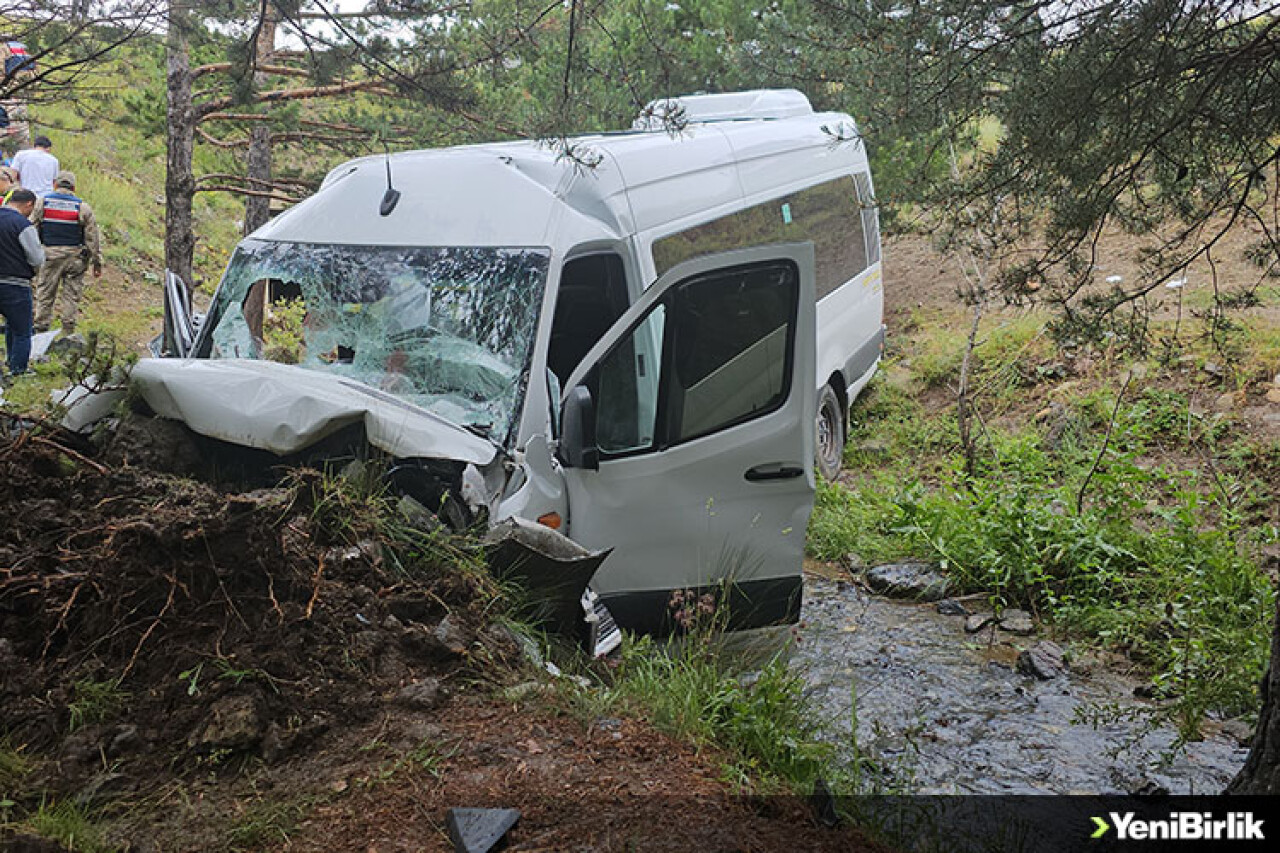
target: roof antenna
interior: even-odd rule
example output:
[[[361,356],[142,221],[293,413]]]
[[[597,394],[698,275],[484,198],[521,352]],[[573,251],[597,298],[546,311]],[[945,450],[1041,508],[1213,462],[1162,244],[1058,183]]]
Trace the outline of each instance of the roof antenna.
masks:
[[[381,201],[380,206],[380,215],[384,217],[389,215],[396,207],[402,194],[392,186],[392,178],[389,148],[385,140],[383,141],[387,179],[387,188]]]

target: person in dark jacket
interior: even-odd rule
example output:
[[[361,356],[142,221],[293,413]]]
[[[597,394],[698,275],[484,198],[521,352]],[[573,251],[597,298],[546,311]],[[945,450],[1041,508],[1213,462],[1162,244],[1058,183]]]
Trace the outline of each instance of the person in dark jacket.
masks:
[[[42,332],[48,330],[59,291],[62,295],[60,316],[62,330],[65,335],[74,334],[79,303],[83,293],[85,271],[91,264],[95,279],[102,277],[101,237],[90,204],[75,194],[76,179],[73,173],[65,170],[58,172],[53,184],[54,191],[38,201],[32,219],[38,229],[41,241],[46,251],[47,261],[35,287],[35,331]]]
[[[28,367],[33,327],[33,319],[31,282],[44,262],[45,255],[36,230],[29,218],[35,208],[36,196],[29,190],[19,188],[10,194],[8,200],[0,209],[0,313],[6,320],[5,342],[8,368],[14,374],[24,373]]]

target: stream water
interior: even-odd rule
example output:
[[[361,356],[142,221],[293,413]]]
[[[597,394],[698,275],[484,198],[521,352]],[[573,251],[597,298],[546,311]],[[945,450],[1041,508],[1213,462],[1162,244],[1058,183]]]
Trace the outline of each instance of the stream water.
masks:
[[[870,757],[882,769],[881,786],[904,793],[967,794],[1127,794],[1157,786],[1177,795],[1219,793],[1243,764],[1248,751],[1223,734],[1214,734],[1165,759],[1176,737],[1171,727],[1144,733],[1139,723],[1127,722],[1094,727],[1076,721],[1079,712],[1104,704],[1137,709],[1145,705],[1132,694],[1139,682],[1098,665],[1043,682],[1015,671],[1017,649],[1033,645],[1038,638],[997,634],[993,643],[988,632],[966,635],[962,617],[939,615],[934,605],[900,602],[872,595],[855,585],[808,575],[799,644],[793,658],[824,721],[827,736],[841,745],[843,758]],[[850,733],[856,696],[857,746]]]

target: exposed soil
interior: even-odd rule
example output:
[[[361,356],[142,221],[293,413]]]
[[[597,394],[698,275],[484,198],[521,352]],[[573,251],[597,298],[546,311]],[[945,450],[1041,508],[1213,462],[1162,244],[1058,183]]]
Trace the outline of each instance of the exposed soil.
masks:
[[[1160,334],[1169,338],[1174,352],[1160,372],[1139,382],[1185,393],[1196,413],[1217,413],[1232,420],[1236,431],[1263,442],[1280,441],[1280,363],[1254,359],[1248,351],[1238,364],[1216,352],[1203,340],[1203,316],[1216,288],[1225,294],[1258,285],[1263,271],[1245,258],[1246,249],[1256,236],[1245,227],[1230,230],[1216,246],[1212,264],[1203,258],[1152,291],[1147,302],[1153,318],[1165,324]],[[885,317],[889,355],[912,357],[912,339],[938,328],[948,329],[961,346],[972,316],[959,294],[965,283],[965,271],[958,259],[940,254],[925,236],[907,235],[888,238],[884,249]],[[1068,348],[1039,363],[1019,362],[1018,396],[1002,410],[986,414],[995,422],[1025,422],[1039,415],[1054,401],[1084,394],[1102,384],[1113,384],[1126,367],[1120,354],[1094,348]],[[1128,234],[1108,233],[1098,242],[1096,276],[1120,276],[1127,286],[1138,282],[1141,266],[1141,248]],[[1280,279],[1261,278],[1256,306],[1230,311],[1228,319],[1260,329],[1280,329]],[[982,342],[995,327],[1027,315],[1036,309],[993,301],[985,308],[978,341]],[[954,391],[946,387],[912,389],[928,412],[941,412],[955,405]],[[895,381],[893,364],[889,364],[889,381]]]
[[[659,850],[868,849],[855,830],[820,828],[804,802],[733,797],[716,754],[671,740],[641,721],[566,715],[545,673],[531,674],[517,638],[489,616],[493,589],[482,572],[461,569],[450,540],[425,540],[409,551],[379,539],[370,516],[313,472],[296,473],[281,487],[237,494],[112,460],[108,466],[63,435],[22,432],[0,444],[0,502],[5,508],[0,550],[0,744],[28,759],[30,772],[0,777],[0,800],[15,800],[9,819],[32,813],[44,797],[73,800],[94,812],[113,845],[132,850],[448,850],[444,821],[449,807],[502,806],[523,811],[508,849]],[[9,832],[2,849],[57,849]]]

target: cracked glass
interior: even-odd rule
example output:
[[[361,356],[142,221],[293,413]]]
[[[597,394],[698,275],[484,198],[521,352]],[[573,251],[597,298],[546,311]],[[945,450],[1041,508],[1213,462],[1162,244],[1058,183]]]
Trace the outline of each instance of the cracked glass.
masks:
[[[234,254],[211,306],[199,355],[214,358],[250,358],[284,362],[354,380],[396,396],[502,443],[514,424],[524,390],[551,253],[544,248],[347,246],[244,240]]]

